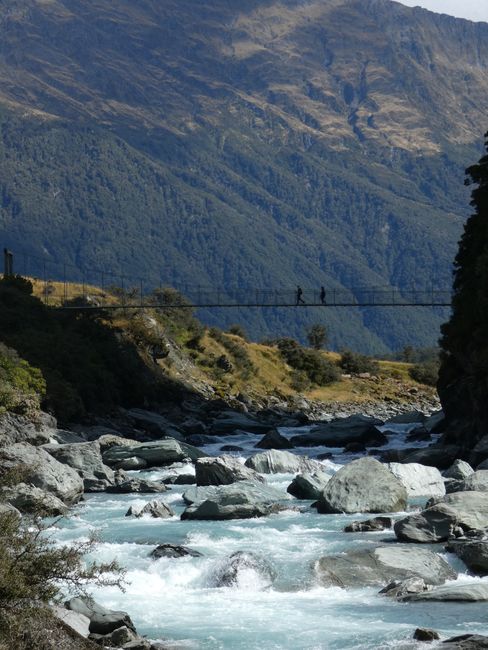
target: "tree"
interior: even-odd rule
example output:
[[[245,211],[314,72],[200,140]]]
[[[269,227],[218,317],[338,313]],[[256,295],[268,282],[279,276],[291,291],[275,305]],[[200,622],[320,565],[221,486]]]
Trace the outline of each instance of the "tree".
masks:
[[[320,324],[314,324],[307,329],[307,339],[310,346],[315,349],[319,350],[325,347],[328,341],[328,335],[327,330],[325,326]]]
[[[442,354],[438,388],[448,424],[448,439],[468,447],[472,446],[488,429],[488,155],[484,154],[479,162],[466,170],[467,178],[464,184],[477,186],[472,191],[471,204],[475,211],[466,223],[455,262],[453,303],[451,320],[442,327]],[[488,132],[484,148],[488,151]]]

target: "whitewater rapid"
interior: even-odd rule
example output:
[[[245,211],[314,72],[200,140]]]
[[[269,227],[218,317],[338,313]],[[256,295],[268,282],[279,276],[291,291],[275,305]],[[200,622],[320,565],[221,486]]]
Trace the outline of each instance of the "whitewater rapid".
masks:
[[[127,570],[128,587],[125,594],[114,588],[93,589],[94,599],[109,608],[128,611],[139,633],[155,640],[163,640],[168,648],[215,650],[298,650],[415,648],[412,636],[415,627],[432,627],[445,636],[473,633],[486,634],[488,629],[486,603],[401,603],[378,595],[378,588],[342,589],[337,587],[325,588],[317,584],[312,569],[313,562],[323,555],[339,553],[354,548],[372,547],[395,540],[393,531],[369,533],[342,533],[343,527],[349,522],[367,517],[363,515],[318,515],[309,502],[289,498],[290,508],[299,506],[302,511],[291,509],[259,519],[224,521],[181,521],[179,517],[185,506],[181,496],[188,486],[172,486],[172,491],[158,495],[132,495],[92,494],[74,509],[70,518],[57,524],[56,541],[63,544],[78,541],[96,530],[101,540],[93,557],[100,561],[118,560]],[[252,569],[240,573],[237,585],[230,587],[215,587],[215,576],[226,557],[237,551],[250,551],[267,559],[276,574],[272,585]],[[154,498],[162,499],[174,509],[175,516],[167,520],[126,518],[125,514],[130,505],[146,503]],[[237,444],[244,449],[236,455],[243,460],[254,452],[259,435],[223,436],[220,443],[202,448],[208,455],[219,455],[221,444]],[[151,559],[148,554],[160,543],[182,544],[200,552],[202,557]],[[158,480],[170,475],[195,473],[192,464],[181,464],[176,468],[128,473],[135,476]],[[457,569],[461,581],[481,580],[466,576],[464,565],[438,545],[433,547]],[[266,475],[269,484],[284,491],[295,476],[289,474]],[[403,447],[408,427],[397,427],[388,447]],[[292,451],[313,456],[332,449],[315,448]],[[329,472],[341,466],[326,459],[323,464]],[[341,464],[354,458],[341,454],[335,457]],[[297,430],[282,430],[285,435],[295,435]]]

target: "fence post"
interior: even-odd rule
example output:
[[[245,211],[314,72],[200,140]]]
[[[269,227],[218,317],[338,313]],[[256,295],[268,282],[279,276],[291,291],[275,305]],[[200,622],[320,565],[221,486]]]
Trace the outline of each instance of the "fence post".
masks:
[[[8,277],[13,275],[13,253],[6,248],[4,248],[4,277]]]

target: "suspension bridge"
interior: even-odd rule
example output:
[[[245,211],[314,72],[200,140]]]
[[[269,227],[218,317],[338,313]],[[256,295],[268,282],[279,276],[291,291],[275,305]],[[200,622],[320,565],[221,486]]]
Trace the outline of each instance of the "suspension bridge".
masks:
[[[150,308],[181,309],[234,308],[292,308],[303,309],[309,307],[323,308],[338,307],[450,307],[452,294],[451,289],[425,288],[401,289],[389,287],[359,287],[347,289],[330,287],[274,289],[230,288],[215,289],[196,285],[187,285],[176,288],[165,287],[162,283],[156,287],[142,277],[134,278],[102,270],[81,271],[72,265],[55,263],[43,258],[24,255],[20,256],[21,263],[18,271],[14,262],[14,253],[4,248],[4,278],[18,274],[33,280],[35,293],[46,304],[60,309],[84,311],[91,310],[145,309]]]

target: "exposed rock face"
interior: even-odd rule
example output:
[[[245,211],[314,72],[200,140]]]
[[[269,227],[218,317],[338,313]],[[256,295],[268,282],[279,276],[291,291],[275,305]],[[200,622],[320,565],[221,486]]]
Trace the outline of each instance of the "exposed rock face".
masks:
[[[478,470],[466,477],[460,486],[463,491],[475,491],[488,492],[488,470]]]
[[[478,539],[460,538],[458,539],[450,539],[446,549],[451,552],[453,552],[465,563],[469,570],[478,575],[483,576],[488,575],[488,539]]]
[[[123,446],[112,446],[103,452],[103,462],[111,467],[116,467],[121,469],[125,469],[123,461],[135,458],[142,459],[146,463],[148,467],[169,465],[173,463],[187,459],[195,460],[205,455],[196,448],[184,443],[181,443],[172,438],[168,438],[155,442],[143,443],[131,446],[127,445]]]
[[[343,467],[330,479],[317,503],[319,513],[341,513],[370,512],[375,513],[400,511],[405,509],[407,502],[407,492],[405,488],[389,469],[378,461],[370,457],[365,457],[354,461]]]
[[[256,454],[247,459],[245,463],[246,466],[260,473],[268,474],[281,473],[288,473],[307,472],[322,471],[323,467],[320,463],[297,455],[287,451],[271,449],[267,451]]]
[[[182,431],[166,418],[158,413],[137,408],[133,408],[124,412],[127,417],[139,428],[144,430],[148,435],[154,439],[159,439],[168,436],[180,441],[184,441],[184,437]]]
[[[391,518],[387,517],[377,517],[372,519],[360,521],[355,521],[349,524],[344,527],[344,532],[365,532],[380,531],[391,528],[393,523]]]
[[[249,480],[261,482],[265,480],[255,471],[247,467],[231,456],[224,456],[218,457],[208,457],[200,458],[195,464],[195,470],[196,482],[198,486],[227,485],[238,481]]]
[[[265,516],[276,510],[276,504],[283,500],[288,498],[286,494],[272,488],[249,481],[241,481],[228,485],[215,487],[197,488],[191,488],[184,493],[183,497],[186,503],[190,504],[182,515],[181,519],[205,519],[214,520],[233,519]]]
[[[406,596],[404,600],[415,601],[448,601],[473,602],[488,601],[488,583],[480,583],[458,584],[442,585],[431,590],[416,594]]]
[[[394,580],[402,580],[414,577],[423,579],[427,584],[436,585],[442,584],[446,580],[455,578],[457,574],[440,556],[430,550],[399,545],[394,545],[355,551],[349,551],[341,555],[321,557],[313,566],[322,585],[329,586],[354,587],[372,585],[385,585]]]
[[[441,496],[445,495],[446,491],[443,478],[439,470],[435,467],[431,467],[416,463],[389,463],[388,468],[400,481],[406,488],[408,497],[427,496]]]
[[[44,491],[52,494],[68,505],[75,503],[80,499],[83,493],[83,481],[76,471],[70,467],[59,462],[43,449],[23,443],[17,443],[0,450],[0,466],[7,468],[19,465],[28,467],[24,481]]]
[[[289,449],[294,447],[293,443],[283,436],[276,430],[271,430],[255,445],[257,448],[266,449]]]
[[[70,610],[81,614],[87,617],[90,622],[89,629],[90,633],[101,634],[109,634],[118,628],[124,626],[135,632],[135,627],[130,617],[126,612],[120,611],[109,610],[93,601],[80,597],[70,599],[65,604],[66,608]]]
[[[37,487],[21,483],[12,487],[4,488],[1,493],[2,499],[4,499],[22,513],[41,514],[49,516],[59,516],[68,513],[68,506],[56,496]]]
[[[251,416],[246,414],[232,411],[224,411],[211,423],[210,432],[213,435],[223,435],[235,432],[236,430],[240,430],[252,433],[265,435],[269,430],[269,424],[263,423],[260,422]]]
[[[454,526],[459,526],[465,530],[484,528],[488,526],[488,494],[484,492],[458,492],[444,496],[437,504],[417,514],[411,515],[395,523],[394,530],[397,537],[400,541],[409,542],[432,543],[447,540]]]
[[[55,418],[45,413],[39,413],[35,421],[28,417],[11,413],[5,413],[0,415],[0,446],[6,446],[18,443],[28,443],[35,446],[45,444],[50,442],[57,428],[57,424]]]
[[[423,592],[430,588],[422,578],[410,578],[403,580],[394,580],[387,585],[383,589],[379,591],[379,594],[399,600],[402,600],[406,595]]]
[[[43,447],[45,450],[60,462],[76,470],[84,481],[84,487],[85,491],[100,491],[113,484],[114,478],[113,470],[103,464],[101,454],[100,446],[97,441],[72,444],[47,445]]]
[[[474,471],[470,464],[463,460],[457,459],[450,467],[443,472],[444,477],[462,481],[472,474]]]
[[[441,470],[448,469],[460,453],[460,447],[453,445],[432,445],[432,446],[413,451],[401,457],[400,462],[405,463],[417,463],[437,468]]]
[[[149,555],[154,559],[159,559],[163,557],[170,558],[178,558],[190,556],[191,557],[200,557],[203,555],[201,553],[190,548],[184,546],[172,544],[167,543],[157,546]]]
[[[160,493],[168,491],[168,489],[164,483],[152,481],[144,479],[131,478],[124,481],[119,482],[106,488],[106,492],[113,493],[125,494],[134,493]]]
[[[330,479],[331,475],[321,471],[320,472],[308,473],[297,475],[287,489],[287,492],[299,499],[318,499],[323,491],[327,483]]]
[[[443,642],[441,646],[442,650],[486,650],[488,647],[488,636],[466,634],[461,636],[453,637]]]

